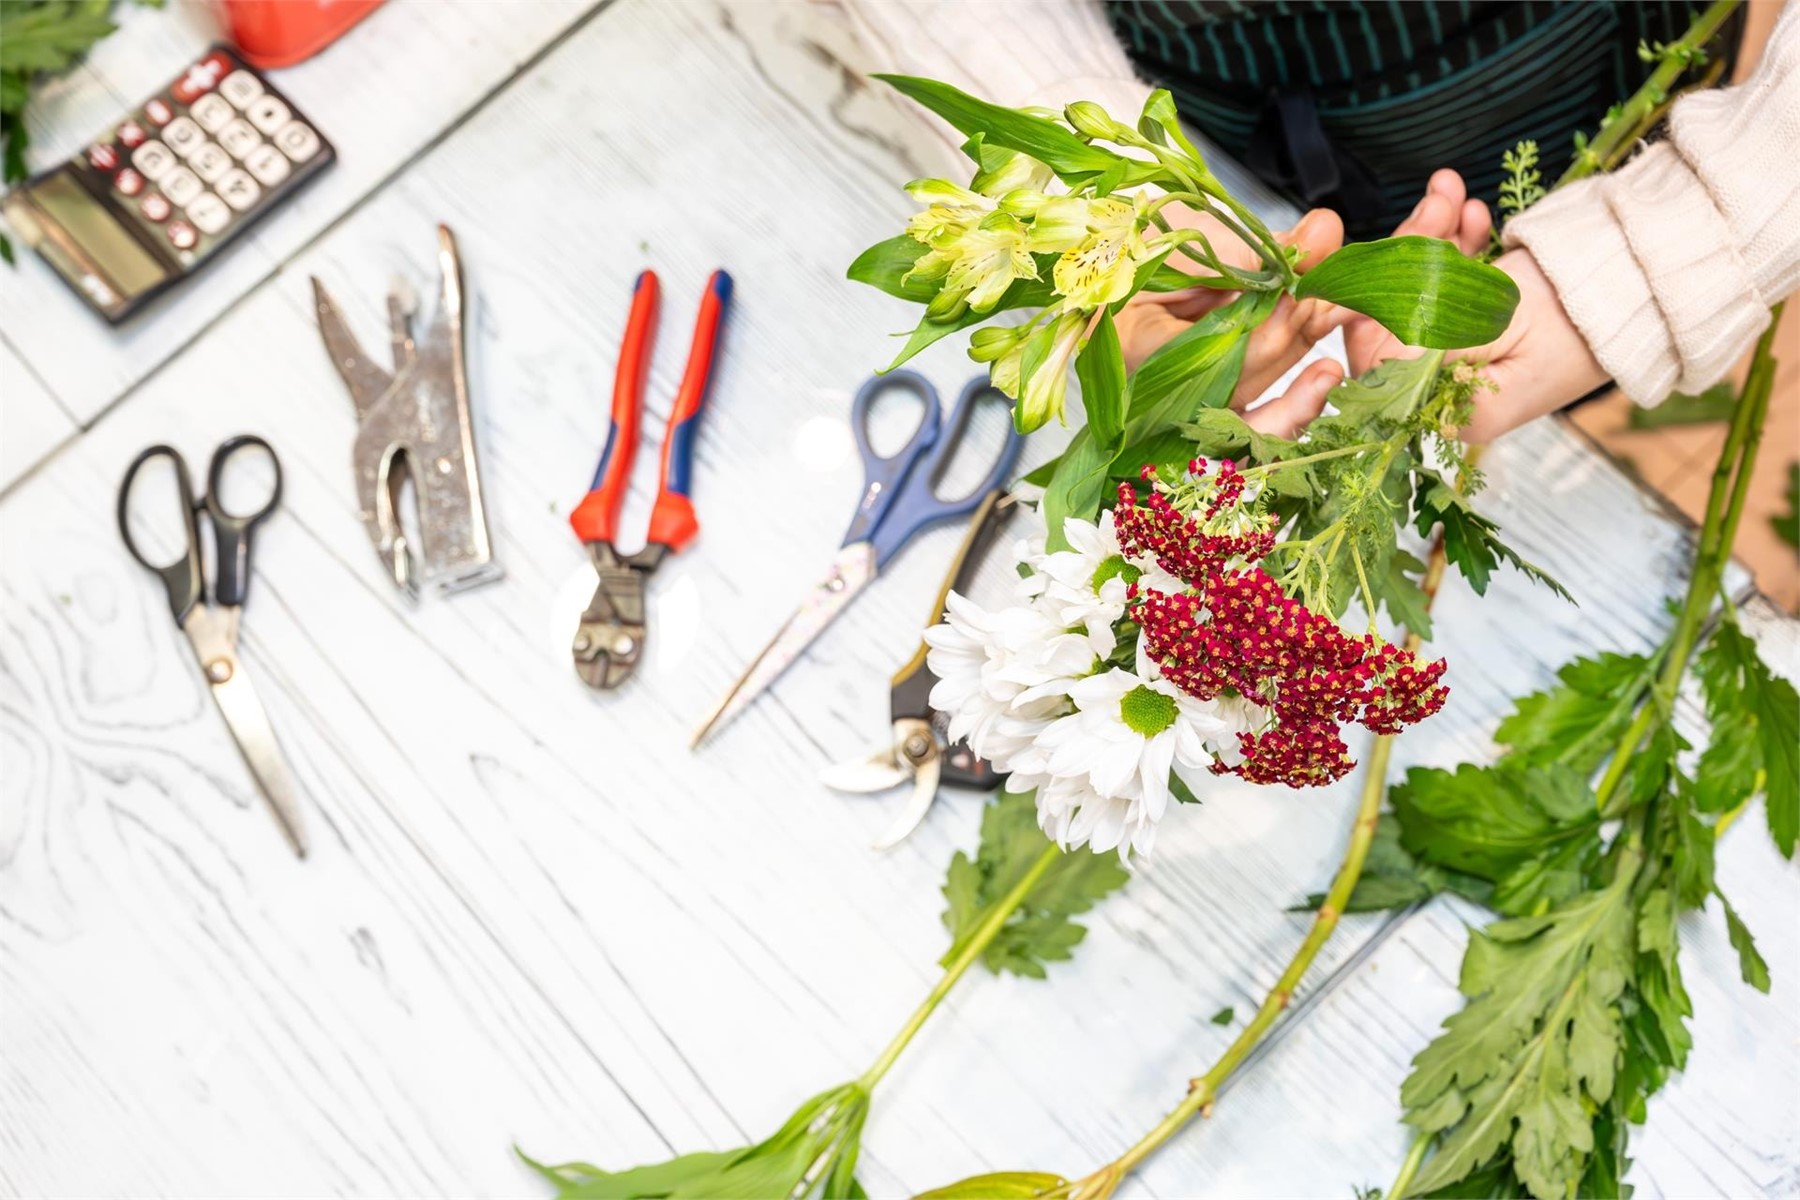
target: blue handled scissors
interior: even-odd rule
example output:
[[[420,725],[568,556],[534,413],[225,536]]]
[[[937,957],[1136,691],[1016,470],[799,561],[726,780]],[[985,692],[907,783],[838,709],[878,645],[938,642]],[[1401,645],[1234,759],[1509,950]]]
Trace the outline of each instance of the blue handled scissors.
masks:
[[[1024,441],[1008,422],[1006,438],[986,478],[964,496],[946,500],[936,493],[944,471],[964,435],[976,405],[987,398],[1009,406],[1011,402],[984,377],[973,378],[963,389],[948,419],[941,414],[938,392],[921,375],[899,369],[867,381],[856,393],[849,418],[865,470],[865,484],[851,522],[831,567],[693,735],[691,744],[697,746],[710,732],[726,723],[771,685],[909,540],[921,531],[940,522],[968,516],[1008,477]],[[878,455],[871,446],[869,423],[874,400],[889,390],[907,390],[923,402],[920,424],[903,447],[889,458]]]

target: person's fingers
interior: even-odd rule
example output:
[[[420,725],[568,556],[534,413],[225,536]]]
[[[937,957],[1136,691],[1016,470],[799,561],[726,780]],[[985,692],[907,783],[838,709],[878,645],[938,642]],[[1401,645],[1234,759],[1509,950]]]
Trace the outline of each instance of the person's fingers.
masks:
[[[1465,255],[1474,256],[1485,250],[1490,241],[1493,228],[1492,217],[1486,204],[1477,199],[1468,199],[1462,203],[1459,227],[1454,240]]]
[[[1288,231],[1276,234],[1276,239],[1284,245],[1299,248],[1302,253],[1295,268],[1302,275],[1343,246],[1345,233],[1341,216],[1329,209],[1316,208],[1309,211]]]
[[[1267,320],[1251,332],[1246,349],[1245,366],[1234,390],[1232,404],[1240,408],[1253,402],[1307,353],[1322,337],[1355,314],[1349,310],[1314,299],[1295,301],[1284,296]]]
[[[1245,422],[1259,432],[1290,439],[1296,438],[1305,427],[1323,411],[1328,393],[1343,377],[1343,366],[1333,359],[1322,359],[1306,367],[1284,393],[1245,414]]]

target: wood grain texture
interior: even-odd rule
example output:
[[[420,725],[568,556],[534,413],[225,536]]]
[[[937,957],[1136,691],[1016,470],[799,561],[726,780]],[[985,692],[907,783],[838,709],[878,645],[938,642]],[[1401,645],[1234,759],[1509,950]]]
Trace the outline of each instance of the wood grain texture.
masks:
[[[885,734],[887,676],[909,654],[958,530],[935,530],[908,548],[774,690],[697,755],[685,735],[832,555],[861,477],[842,418],[852,389],[890,354],[904,306],[841,280],[854,252],[895,229],[909,206],[897,188],[925,159],[916,128],[866,85],[837,13],[819,5],[687,1],[608,8],[260,286],[1,502],[0,770],[0,1191],[539,1194],[506,1147],[618,1166],[762,1136],[806,1094],[860,1071],[930,984],[944,941],[937,888],[951,851],[973,844],[979,799],[950,791],[917,836],[887,856],[865,850],[900,798],[846,800],[816,784],[817,771]],[[1302,919],[1282,911],[1332,870],[1354,802],[1354,784],[1302,794],[1224,785],[1168,823],[1156,855],[1049,983],[972,977],[886,1083],[867,1137],[864,1182],[885,1197],[997,1167],[1085,1170],[1127,1145],[1229,1037],[1206,1019],[1228,1003],[1246,1013],[1302,936]],[[1505,704],[1581,649],[1649,644],[1684,558],[1685,535],[1561,426],[1541,422],[1495,449],[1489,508],[1524,552],[1572,586],[1579,610],[1504,574],[1484,601],[1447,588],[1437,648],[1451,658],[1451,707],[1402,745],[1401,763],[1482,756]],[[350,488],[351,407],[311,327],[307,275],[326,280],[369,345],[382,343],[382,291],[396,272],[429,295],[438,219],[457,230],[475,303],[471,372],[502,583],[410,608],[391,589],[361,531]],[[196,460],[238,431],[263,433],[282,453],[288,491],[259,546],[245,645],[319,836],[313,861],[288,859],[148,578],[123,553],[111,524],[112,487],[139,447],[166,438]],[[593,577],[565,523],[597,456],[631,280],[647,264],[662,274],[665,302],[644,436],[657,446],[706,274],[726,265],[739,290],[694,472],[702,539],[651,581],[651,647],[629,688],[592,694],[570,672],[566,644]],[[1337,987],[1279,1053],[1322,1047],[1310,1070],[1266,1062],[1134,1186],[1154,1195],[1341,1194],[1397,1161],[1396,1084],[1447,1003],[1368,997],[1359,1023],[1308,1041],[1353,987]],[[1793,874],[1755,863],[1744,914],[1761,932]],[[1354,962],[1381,926],[1348,924],[1321,960],[1320,977]],[[1702,1039],[1697,1060],[1726,1078],[1751,1064],[1731,1038]],[[1796,1148],[1746,1121],[1748,1149],[1791,1176]],[[922,368],[948,390],[972,372],[948,342]],[[1418,936],[1426,967],[1451,978],[1461,945]],[[639,529],[655,486],[644,454],[624,523]],[[1722,979],[1719,1011],[1731,1020],[1740,985]],[[253,368],[258,387],[217,388]],[[1724,1104],[1779,1106],[1760,1092]]]
[[[91,315],[38,257],[21,251],[18,269],[0,275],[0,338],[26,362],[59,404],[84,426],[204,330],[293,253],[350,209],[545,46],[596,8],[598,0],[388,0],[348,37],[309,61],[271,74],[276,83],[338,148],[339,161],[193,278],[116,331]],[[99,44],[79,67],[33,96],[30,164],[35,171],[63,160],[166,83],[220,36],[214,12],[204,4],[183,0],[160,9],[118,5],[119,31]],[[12,391],[11,371],[0,382]]]

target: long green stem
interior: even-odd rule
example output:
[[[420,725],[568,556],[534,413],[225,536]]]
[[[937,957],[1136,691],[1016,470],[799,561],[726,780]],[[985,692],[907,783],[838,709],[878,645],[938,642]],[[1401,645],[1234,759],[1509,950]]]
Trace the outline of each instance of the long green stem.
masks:
[[[1647,700],[1625,732],[1595,789],[1596,806],[1609,816],[1619,815],[1608,806],[1632,757],[1661,716],[1670,710],[1725,572],[1747,497],[1772,393],[1773,373],[1772,346],[1784,307],[1777,304],[1757,348],[1712,479],[1687,593],[1668,642],[1663,665]]]
[[[1593,139],[1575,159],[1555,186],[1559,187],[1613,166],[1653,121],[1653,113],[1667,103],[1670,89],[1690,66],[1690,55],[1684,52],[1702,49],[1741,2],[1737,0],[1715,0],[1692,23],[1643,85],[1611,114]]]
[[[1392,1184],[1383,1195],[1394,1200],[1402,1200],[1406,1195],[1435,1137],[1433,1132],[1420,1132],[1414,1138]]]
[[[1360,876],[1374,833],[1386,787],[1386,771],[1392,754],[1393,738],[1386,735],[1377,738],[1363,767],[1365,779],[1346,854],[1302,944],[1247,1026],[1206,1073],[1192,1080],[1186,1098],[1112,1165],[1122,1179],[1198,1114],[1208,1114],[1222,1087],[1290,1004],[1299,982],[1335,929],[1345,905]]]
[[[865,1090],[872,1090],[939,1005],[997,935],[1043,876],[1063,853],[1057,845],[1051,843],[1007,894],[993,905],[982,921],[961,945],[930,993],[858,1081]]]

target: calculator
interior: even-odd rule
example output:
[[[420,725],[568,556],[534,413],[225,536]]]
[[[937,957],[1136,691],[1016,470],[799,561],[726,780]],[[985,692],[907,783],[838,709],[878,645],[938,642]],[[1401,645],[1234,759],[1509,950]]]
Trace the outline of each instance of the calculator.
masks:
[[[336,159],[333,147],[267,80],[224,46],[215,46],[154,96],[71,159],[27,181],[0,200],[0,209],[21,240],[35,249],[96,313],[117,325],[157,293],[195,272],[245,229]]]

